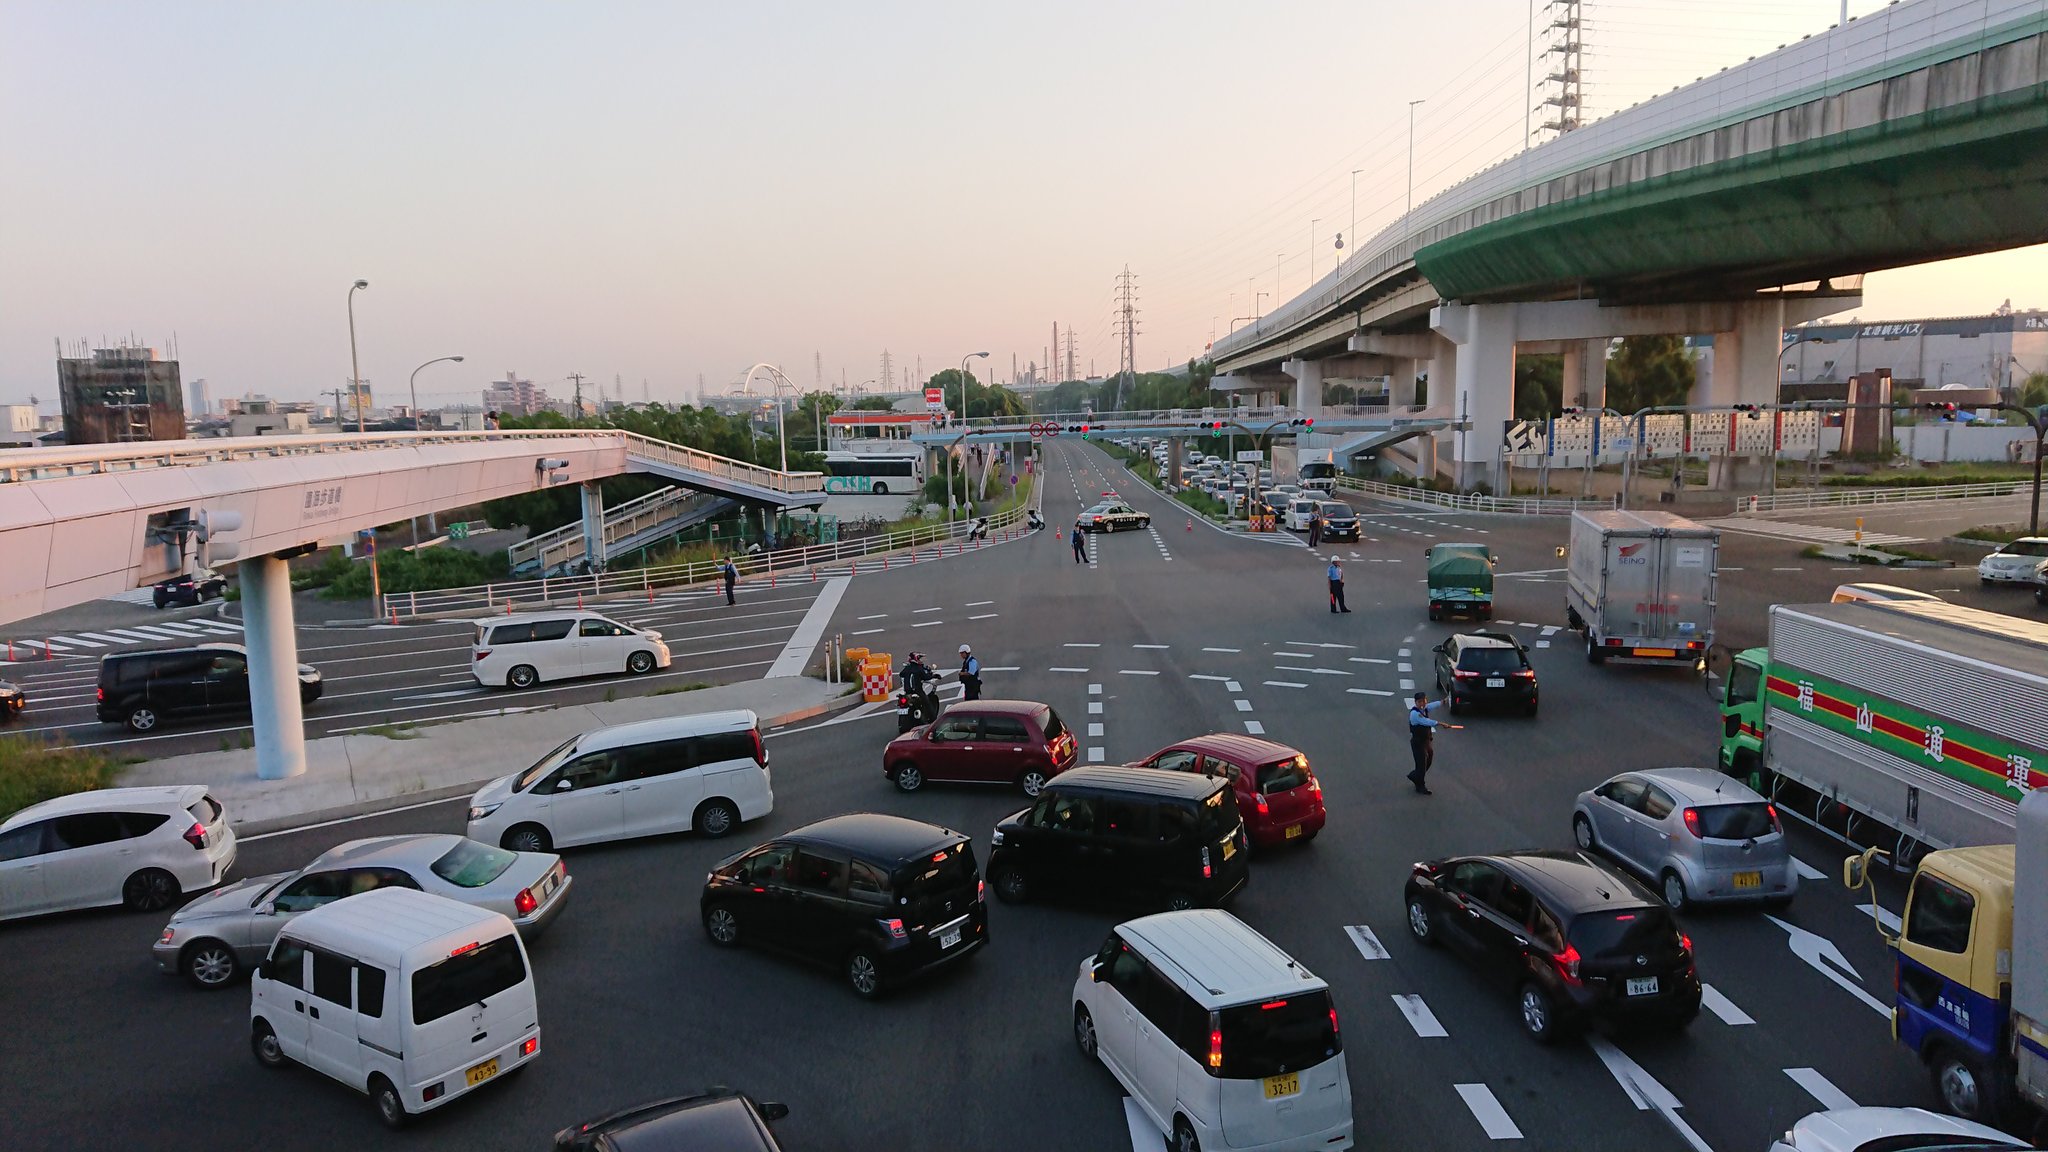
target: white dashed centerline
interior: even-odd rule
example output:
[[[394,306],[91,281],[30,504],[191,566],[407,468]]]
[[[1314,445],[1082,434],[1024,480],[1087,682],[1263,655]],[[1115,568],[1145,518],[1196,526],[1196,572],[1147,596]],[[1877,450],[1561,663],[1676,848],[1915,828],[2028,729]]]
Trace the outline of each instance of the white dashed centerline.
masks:
[[[1448,1037],[1448,1033],[1427,1006],[1419,994],[1396,994],[1391,997],[1397,1008],[1407,1020],[1419,1038]]]

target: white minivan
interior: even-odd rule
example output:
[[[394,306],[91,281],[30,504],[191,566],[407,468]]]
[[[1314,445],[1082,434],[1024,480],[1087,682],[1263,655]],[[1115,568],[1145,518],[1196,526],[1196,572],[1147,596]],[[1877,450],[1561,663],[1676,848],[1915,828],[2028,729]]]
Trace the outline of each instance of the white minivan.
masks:
[[[511,921],[499,913],[408,888],[385,887],[354,895],[306,912],[285,926],[252,977],[251,1042],[256,1059],[270,1069],[301,1063],[371,1096],[381,1120],[393,1128],[534,1060],[539,1048],[537,1002],[527,954]]]
[[[1351,1100],[1336,1011],[1328,985],[1244,923],[1221,910],[1201,909],[1146,916],[1115,927],[1097,954],[1082,960],[1073,994],[1073,1030],[1081,1053],[1104,1062],[1174,1149],[1292,1150],[1347,1149],[1354,1145]]]
[[[467,812],[469,838],[518,851],[544,852],[588,843],[693,830],[709,839],[724,836],[743,823],[770,814],[774,803],[766,749],[753,710],[740,709],[658,719],[596,729],[568,740],[522,772],[494,780],[476,793]]]
[[[474,622],[471,672],[479,685],[526,689],[542,682],[618,673],[645,674],[670,667],[671,655],[659,632],[633,628],[592,612],[572,610],[489,617]]]

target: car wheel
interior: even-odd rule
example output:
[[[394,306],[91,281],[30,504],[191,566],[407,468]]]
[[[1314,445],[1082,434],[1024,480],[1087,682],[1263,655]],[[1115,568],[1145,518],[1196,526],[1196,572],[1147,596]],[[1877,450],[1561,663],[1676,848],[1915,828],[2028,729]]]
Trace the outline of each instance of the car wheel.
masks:
[[[1426,945],[1433,946],[1437,944],[1432,920],[1427,906],[1421,898],[1418,896],[1410,898],[1407,904],[1407,920],[1411,933],[1416,940]]]
[[[1573,818],[1573,830],[1575,842],[1580,850],[1589,852],[1597,850],[1597,846],[1592,826],[1589,819],[1584,814],[1575,814]]]
[[[501,847],[510,851],[528,853],[541,853],[552,851],[551,837],[544,827],[531,823],[522,823],[507,830],[501,839]]]
[[[1428,618],[1431,622],[1435,622],[1441,619],[1440,611],[1436,607],[1431,607],[1428,611]]]
[[[715,905],[704,914],[704,923],[707,934],[714,943],[722,947],[736,947],[740,942],[740,926],[735,913],[726,905]]]
[[[180,885],[171,874],[160,869],[150,868],[136,872],[125,881],[122,890],[123,904],[132,911],[153,912],[169,907],[181,893]]]
[[[396,1130],[405,1126],[409,1118],[402,1099],[393,1085],[381,1075],[375,1075],[369,1082],[369,1091],[379,1118],[387,1127]]]
[[[1660,891],[1666,904],[1674,911],[1684,908],[1688,898],[1684,881],[1675,870],[1666,869],[1660,877]]]
[[[1097,1058],[1098,1040],[1091,1016],[1084,1006],[1077,1004],[1075,1008],[1074,1029],[1075,1040],[1080,1053],[1086,1058],[1092,1060]]]
[[[994,878],[994,887],[999,898],[1006,903],[1017,904],[1027,902],[1030,897],[1030,888],[1024,873],[1014,868],[1007,867],[1000,870]]]
[[[518,665],[509,670],[506,680],[506,685],[511,688],[520,689],[527,689],[536,685],[540,681],[537,672],[533,667],[525,665]]]
[[[1141,517],[1138,523],[1139,528],[1144,529],[1149,528],[1150,522],[1149,516]]]
[[[1019,778],[1019,784],[1025,796],[1036,799],[1047,782],[1047,777],[1043,768],[1034,766],[1025,770]]]
[[[1994,1123],[1998,1112],[1993,1084],[1977,1063],[1945,1047],[1931,1064],[1932,1083],[1944,1110],[1963,1119],[1984,1123]]]
[[[897,764],[891,776],[897,788],[906,793],[917,791],[925,782],[921,770],[914,764],[907,761]]]
[[[230,984],[238,973],[238,963],[232,948],[218,940],[209,939],[196,942],[186,948],[181,956],[180,969],[192,984],[204,990],[216,990]]]
[[[1172,1152],[1200,1152],[1199,1140],[1191,1125],[1184,1117],[1175,1116]]]
[[[1185,911],[1197,907],[1197,903],[1193,895],[1185,891],[1177,890],[1168,893],[1164,901],[1164,906],[1167,911]]]
[[[652,653],[644,651],[636,651],[629,655],[626,665],[627,672],[636,675],[644,675],[654,670],[656,662]]]
[[[729,833],[740,824],[740,815],[729,800],[714,799],[705,802],[697,809],[693,823],[696,833],[706,838],[721,838]]]
[[[874,999],[882,992],[882,982],[879,967],[872,952],[865,948],[857,948],[847,958],[845,971],[849,984],[857,995],[865,999]]]
[[[254,1056],[263,1067],[271,1069],[282,1069],[290,1065],[290,1059],[282,1051],[281,1045],[273,1029],[266,1021],[259,1019],[252,1025],[251,1046]]]
[[[159,592],[152,597],[154,609],[161,610],[166,606],[167,598],[163,593]]]
[[[1559,1029],[1554,1002],[1548,993],[1537,984],[1531,982],[1522,985],[1518,998],[1522,1027],[1530,1038],[1542,1044],[1550,1044],[1556,1040]]]
[[[136,732],[147,732],[153,730],[159,724],[159,717],[153,709],[145,707],[138,707],[131,710],[126,721],[127,727]]]

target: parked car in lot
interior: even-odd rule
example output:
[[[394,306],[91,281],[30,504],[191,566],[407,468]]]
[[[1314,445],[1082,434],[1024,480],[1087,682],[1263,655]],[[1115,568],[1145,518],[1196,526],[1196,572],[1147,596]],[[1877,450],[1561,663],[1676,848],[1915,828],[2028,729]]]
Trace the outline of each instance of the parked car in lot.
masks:
[[[1248,837],[1229,782],[1212,777],[1142,768],[1082,767],[1063,773],[1048,784],[1033,807],[1000,820],[992,836],[987,876],[1000,897],[1011,904],[1046,897],[1065,900],[1103,899],[1178,909],[1226,903],[1248,880]]]
[[[190,573],[173,576],[157,582],[153,585],[152,604],[159,610],[173,604],[196,605],[209,598],[218,598],[225,595],[227,580],[217,573],[203,568]]]
[[[566,741],[524,771],[492,781],[475,794],[466,813],[469,838],[525,853],[606,841],[689,831],[712,839],[728,834],[743,822],[769,815],[774,803],[768,755],[754,711],[741,709],[671,717],[595,729]]]
[[[745,1094],[725,1087],[714,1087],[693,1095],[674,1097],[628,1108],[556,1132],[552,1146],[555,1152],[780,1152],[770,1126],[788,1115],[788,1106],[775,1102],[757,1102]]]
[[[27,696],[25,690],[19,685],[8,681],[0,680],[0,723],[10,721],[21,714],[27,708]]]
[[[1104,501],[1082,511],[1075,522],[1075,531],[1098,532],[1112,532],[1134,528],[1141,529],[1150,525],[1150,516],[1119,501]]]
[[[890,815],[857,812],[810,824],[721,862],[707,877],[699,906],[707,935],[718,946],[756,945],[836,966],[857,996],[875,998],[894,982],[923,970],[970,956],[988,940],[985,892],[969,837],[941,826]]]
[[[2030,1149],[2036,1146],[1979,1123],[1918,1108],[1854,1107],[1808,1114],[1771,1145],[1769,1152],[1992,1152],[2009,1149]]]
[[[2000,546],[1981,560],[1976,568],[1981,584],[2010,583],[2035,584],[2035,573],[2048,555],[2048,537],[2022,537]]]
[[[564,611],[505,615],[476,621],[472,641],[472,675],[479,685],[524,689],[545,682],[619,673],[642,675],[670,667],[670,652],[658,631],[635,629],[594,612]]]
[[[171,918],[151,951],[160,972],[182,975],[199,988],[218,989],[262,960],[281,930],[298,915],[360,893],[386,888],[410,888],[502,914],[529,937],[542,931],[563,910],[571,882],[560,856],[544,853],[515,853],[449,834],[383,836],[347,842],[324,853],[298,871],[249,878],[187,905]]]
[[[235,643],[209,643],[191,647],[110,654],[100,658],[96,699],[96,716],[102,723],[122,723],[135,732],[153,731],[170,717],[247,713],[251,703],[246,649]],[[300,663],[297,676],[302,707],[319,699],[324,687],[321,674],[311,666]]]
[[[204,785],[98,789],[56,798],[21,809],[0,821],[0,919],[120,904],[137,911],[158,911],[171,905],[183,894],[217,886],[235,860],[238,841],[219,804]]]
[[[1857,602],[1933,601],[1938,603],[1941,598],[1933,594],[1890,584],[1864,582],[1842,584],[1835,589],[1830,598],[1832,603]]]
[[[1503,632],[1477,631],[1452,636],[1433,648],[1436,686],[1453,714],[1473,705],[1516,708],[1534,717],[1540,705],[1537,676],[1528,659],[1526,648],[1513,635]]]
[[[1581,850],[1600,852],[1652,882],[1673,910],[1695,903],[1764,901],[1780,905],[1790,902],[1800,879],[1775,806],[1740,781],[1721,772],[1691,767],[1670,767],[1624,772],[1578,795],[1572,819],[1574,836]]]
[[[1012,700],[980,700],[953,704],[933,722],[895,737],[883,749],[882,772],[904,792],[916,791],[929,781],[955,781],[1017,785],[1028,797],[1037,797],[1048,780],[1074,765],[1078,754],[1077,743],[1056,712],[1044,703]]]
[[[1446,946],[1474,965],[1482,978],[1514,992],[1524,1033],[1541,1043],[1551,1043],[1587,1019],[1647,1020],[1683,1028],[1698,1016],[1702,994],[1690,938],[1678,930],[1667,907],[1649,890],[1593,857],[1582,853],[1525,852],[1487,856],[1454,857],[1414,864],[1404,892],[1410,933],[1427,946]]]
[[[1257,737],[1228,733],[1215,733],[1179,741],[1132,765],[1134,767],[1200,774],[1229,780],[1250,841],[1259,847],[1312,840],[1325,825],[1326,813],[1321,786],[1313,774],[1306,755],[1291,747]]]
[[[1320,506],[1324,522],[1322,533],[1323,539],[1356,541],[1362,538],[1361,524],[1354,510],[1342,502],[1324,501]]]
[[[1115,927],[1095,955],[1082,959],[1072,993],[1074,1038],[1083,1057],[1103,1063],[1174,1149],[1345,1149],[1353,1146],[1352,1104],[1337,1012],[1328,984],[1241,921],[1219,910],[1191,910],[1146,916]]]

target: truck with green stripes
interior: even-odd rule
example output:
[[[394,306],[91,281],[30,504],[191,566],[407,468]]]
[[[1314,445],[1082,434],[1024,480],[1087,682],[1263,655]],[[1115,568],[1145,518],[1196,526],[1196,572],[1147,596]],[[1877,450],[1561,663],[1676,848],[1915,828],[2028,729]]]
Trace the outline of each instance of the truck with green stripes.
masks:
[[[1934,600],[1772,606],[1766,647],[1735,653],[1723,685],[1720,766],[1773,799],[1780,811],[1851,843],[1885,848],[1895,868],[1908,870],[1930,850],[2012,843],[2018,801],[2032,789],[2048,786],[2048,624]]]

